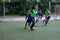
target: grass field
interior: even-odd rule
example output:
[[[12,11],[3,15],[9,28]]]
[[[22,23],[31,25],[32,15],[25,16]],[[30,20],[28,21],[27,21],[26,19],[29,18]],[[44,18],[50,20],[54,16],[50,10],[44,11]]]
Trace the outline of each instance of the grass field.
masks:
[[[24,28],[24,24],[25,22],[24,21],[14,22],[13,21],[9,22],[0,22],[0,40],[60,40],[60,21],[59,20],[57,21],[49,21],[49,22],[48,26],[44,26],[42,22],[43,21],[39,21],[35,27],[37,28],[33,31],[31,31],[28,29],[25,30]]]

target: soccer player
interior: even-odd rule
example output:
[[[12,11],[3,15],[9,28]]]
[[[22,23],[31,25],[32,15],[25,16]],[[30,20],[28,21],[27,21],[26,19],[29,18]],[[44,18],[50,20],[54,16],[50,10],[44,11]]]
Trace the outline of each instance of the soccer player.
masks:
[[[30,28],[32,32],[34,29],[35,23],[35,19],[37,12],[38,7],[36,7],[38,6],[34,7],[34,9],[30,11],[30,15],[28,17],[27,21],[30,25]]]
[[[41,17],[42,19],[42,13],[41,9],[38,9],[37,15],[36,24],[38,22]]]
[[[31,31],[35,30],[33,29],[35,25],[35,19],[37,12],[37,10],[35,9],[33,9],[30,14],[30,21],[31,23],[30,27]]]
[[[30,19],[30,10],[28,10],[28,12],[25,19],[26,19],[25,28],[24,28],[25,30],[28,24],[29,26],[31,22]]]
[[[27,21],[26,19],[25,28],[23,29],[26,29],[27,25],[31,25],[30,26],[31,31],[34,30],[33,28],[35,24],[35,17],[37,13],[37,10],[35,9],[31,10],[32,11],[28,10],[28,13],[26,17]]]
[[[45,15],[45,20],[43,20],[43,24],[45,21],[45,25],[44,23],[45,27],[47,25],[50,18],[50,16],[51,12],[47,9],[46,8]]]

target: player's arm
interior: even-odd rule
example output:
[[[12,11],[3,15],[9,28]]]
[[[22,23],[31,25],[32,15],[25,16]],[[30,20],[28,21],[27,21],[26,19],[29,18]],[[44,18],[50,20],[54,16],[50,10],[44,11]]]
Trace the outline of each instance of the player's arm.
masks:
[[[28,17],[28,13],[25,18],[26,20]]]
[[[49,16],[51,16],[51,12],[50,11]]]

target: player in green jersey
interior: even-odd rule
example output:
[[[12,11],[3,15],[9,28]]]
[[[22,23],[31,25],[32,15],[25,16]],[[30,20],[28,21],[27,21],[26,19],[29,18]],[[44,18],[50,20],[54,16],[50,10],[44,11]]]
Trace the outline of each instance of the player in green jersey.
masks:
[[[47,25],[50,18],[50,11],[47,10],[49,9],[46,9],[45,14],[45,20],[44,18],[43,22],[45,26]]]
[[[35,23],[35,19],[37,12],[37,10],[35,9],[31,11],[31,15],[30,13],[32,23],[30,27],[31,30],[34,30],[35,26],[34,28],[36,21]]]

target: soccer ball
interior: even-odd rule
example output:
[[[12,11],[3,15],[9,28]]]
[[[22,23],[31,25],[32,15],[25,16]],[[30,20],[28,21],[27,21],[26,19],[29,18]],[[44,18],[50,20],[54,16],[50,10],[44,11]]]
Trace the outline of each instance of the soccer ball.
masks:
[[[35,29],[35,27],[32,28]]]

